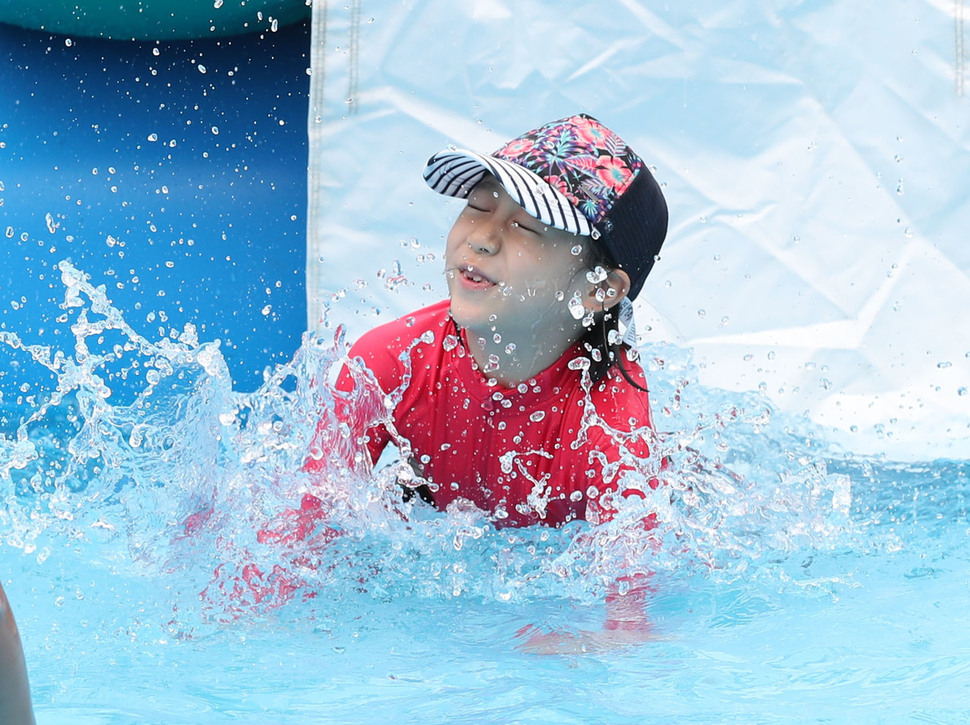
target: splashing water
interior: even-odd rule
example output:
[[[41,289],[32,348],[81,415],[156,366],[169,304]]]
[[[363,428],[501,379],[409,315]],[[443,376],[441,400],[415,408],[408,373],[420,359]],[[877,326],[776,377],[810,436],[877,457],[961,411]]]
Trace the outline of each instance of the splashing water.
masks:
[[[438,600],[472,595],[500,602],[522,602],[550,596],[595,602],[619,575],[640,572],[666,577],[700,575],[730,581],[753,574],[779,582],[791,553],[848,546],[850,487],[847,475],[828,473],[809,438],[773,421],[768,401],[757,396],[715,395],[691,382],[692,367],[679,351],[660,345],[643,348],[661,433],[610,431],[617,438],[646,436],[656,454],[648,461],[625,458],[634,471],[623,483],[643,497],[615,498],[616,518],[597,527],[580,521],[560,529],[496,529],[480,510],[454,508],[440,514],[416,500],[402,502],[397,481],[413,476],[404,450],[399,460],[372,473],[365,452],[336,413],[340,396],[331,383],[347,352],[339,330],[333,341],[306,336],[292,360],[267,374],[255,393],[236,393],[218,343],[200,342],[192,325],[151,342],[132,328],[99,287],[66,261],[59,265],[65,292],[59,323],[70,329],[73,351],[26,344],[14,333],[0,332],[0,342],[52,375],[55,385],[47,398],[0,440],[0,527],[4,544],[45,560],[58,540],[88,541],[106,565],[134,576],[166,576],[185,629],[312,601],[322,607],[353,592],[378,597],[420,596]],[[396,401],[377,390],[366,371],[351,367],[360,384],[351,403],[375,420],[383,420]],[[660,523],[650,532],[641,523],[653,512]],[[590,407],[585,426],[605,425]],[[312,473],[302,470],[308,456],[322,464]]]

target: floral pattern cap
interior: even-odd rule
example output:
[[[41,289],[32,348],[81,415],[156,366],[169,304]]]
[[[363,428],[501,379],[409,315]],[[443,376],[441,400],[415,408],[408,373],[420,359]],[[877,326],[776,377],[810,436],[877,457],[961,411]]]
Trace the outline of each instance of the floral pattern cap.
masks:
[[[561,193],[594,225],[599,224],[630,185],[644,166],[643,162],[618,135],[588,115],[580,114],[543,125],[516,138],[492,154],[492,156],[517,164],[531,171]]]

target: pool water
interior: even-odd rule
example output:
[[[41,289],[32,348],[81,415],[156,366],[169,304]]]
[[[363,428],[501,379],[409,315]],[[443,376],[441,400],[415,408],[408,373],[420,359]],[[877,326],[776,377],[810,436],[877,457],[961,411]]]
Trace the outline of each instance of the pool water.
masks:
[[[970,520],[970,461],[899,462],[858,457],[833,445],[807,421],[774,411],[768,398],[701,387],[688,350],[658,343],[642,347],[660,436],[656,446],[673,460],[662,495],[644,504],[661,509],[662,544],[648,546],[633,507],[599,530],[580,522],[557,531],[497,529],[472,510],[439,513],[395,495],[397,462],[366,476],[336,463],[315,479],[299,471],[320,419],[332,413],[331,374],[346,349],[341,339],[306,339],[291,362],[277,368],[253,394],[234,391],[218,345],[201,340],[190,326],[151,340],[132,327],[83,271],[61,263],[61,350],[26,345],[8,331],[0,339],[6,353],[41,380],[20,400],[7,401],[0,452],[0,570],[23,635],[39,723],[491,722],[961,722],[970,717]],[[564,656],[538,656],[522,651],[524,626],[573,632],[601,627],[606,587],[622,566],[653,572],[649,608],[655,638],[639,647]],[[292,539],[305,492],[327,502],[326,524],[311,519],[309,537]],[[335,446],[351,446],[336,424],[327,429]]]

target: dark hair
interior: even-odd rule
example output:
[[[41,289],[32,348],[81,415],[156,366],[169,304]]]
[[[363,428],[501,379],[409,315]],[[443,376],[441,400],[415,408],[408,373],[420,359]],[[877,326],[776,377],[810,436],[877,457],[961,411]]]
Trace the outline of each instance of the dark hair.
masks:
[[[590,363],[588,370],[591,380],[594,384],[600,382],[608,373],[611,367],[616,366],[626,381],[638,390],[648,392],[646,388],[633,380],[623,365],[623,357],[630,348],[621,339],[619,331],[618,305],[610,310],[604,310],[594,316],[594,322],[580,339],[580,344],[589,355]],[[586,262],[590,269],[599,266],[609,270],[619,269],[609,251],[592,239],[586,246],[587,250]],[[611,345],[610,339],[617,341]]]

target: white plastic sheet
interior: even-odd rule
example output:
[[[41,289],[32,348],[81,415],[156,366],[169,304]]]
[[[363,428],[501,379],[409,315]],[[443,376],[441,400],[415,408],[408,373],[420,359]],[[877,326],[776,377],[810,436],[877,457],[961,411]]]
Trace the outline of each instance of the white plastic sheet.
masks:
[[[391,4],[315,2],[314,53],[309,131],[311,144],[308,284],[310,329],[343,322],[351,339],[367,328],[444,296],[439,253],[457,206],[427,190],[419,174],[427,157],[449,142],[487,151],[540,122],[582,111],[595,115],[621,135],[653,166],[672,211],[668,242],[636,308],[643,340],[667,340],[692,350],[703,384],[734,390],[763,390],[776,406],[818,421],[850,450],[902,458],[970,457],[970,103],[963,93],[963,0],[660,3],[622,0],[594,3],[584,0],[412,0]]]

